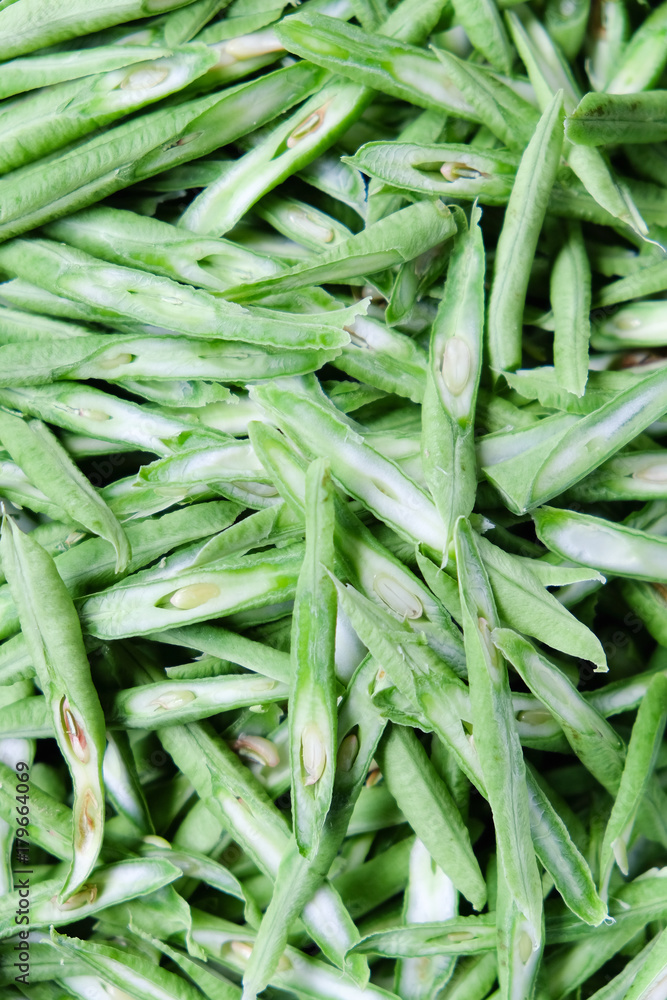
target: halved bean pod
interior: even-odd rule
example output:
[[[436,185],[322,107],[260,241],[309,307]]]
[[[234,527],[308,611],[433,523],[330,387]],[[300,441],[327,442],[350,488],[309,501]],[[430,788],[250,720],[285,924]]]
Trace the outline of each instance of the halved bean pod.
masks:
[[[93,256],[121,265],[133,267],[212,291],[220,291],[231,285],[280,270],[280,264],[267,256],[258,254],[230,241],[202,239],[166,222],[125,210],[96,205],[45,226],[47,236],[67,243]]]
[[[150,45],[121,44],[99,46],[71,51],[53,51],[27,57],[12,59],[3,63],[0,69],[0,98],[6,98],[27,91],[122,68],[144,60],[151,60],[169,55],[170,49]]]
[[[61,878],[53,878],[42,881],[32,887],[30,912],[31,924],[34,928],[74,923],[118,903],[157,891],[161,887],[169,885],[182,875],[180,869],[163,859],[141,859],[137,858],[118,862],[96,869],[77,891],[61,902],[58,895],[62,882]],[[4,896],[0,907],[0,938],[11,937],[17,932],[14,918],[20,898],[18,889]]]
[[[79,891],[96,864],[102,842],[104,823],[104,797],[102,777],[102,762],[105,745],[104,719],[97,693],[92,681],[75,608],[50,556],[35,542],[16,528],[9,518],[4,518],[0,541],[3,564],[18,610],[27,645],[48,704],[57,741],[71,774],[74,791],[73,821],[74,833],[72,862],[63,885],[58,887],[58,897],[61,904]]]
[[[650,683],[640,705],[629,742],[625,765],[602,844],[600,864],[602,893],[607,896],[614,861],[624,874],[628,873],[627,849],[642,798],[655,767],[667,720],[667,679],[661,674],[656,674]]]
[[[175,727],[162,731],[160,737],[164,746],[192,781],[201,796],[260,868],[274,879],[289,844],[289,828],[283,816],[272,803],[264,789],[228,748],[224,747],[202,725],[194,724],[187,727]],[[308,930],[327,956],[342,968],[345,953],[356,936],[351,920],[335,890],[325,883],[305,905],[302,916]]]
[[[511,510],[520,513],[544,503],[582,479],[623,447],[667,410],[667,371],[658,369],[635,383],[595,410],[580,419],[556,436],[546,458],[542,458],[544,447],[530,449],[520,456],[487,469],[487,476],[500,490]]]
[[[318,155],[324,153],[361,115],[373,98],[373,92],[356,78],[351,82],[334,77],[291,118],[282,122],[272,132],[199,194],[181,217],[180,224],[196,232],[223,233],[230,229],[259,198],[301,168],[308,170]],[[380,33],[410,41],[421,41],[439,17],[439,0],[427,4],[405,0],[398,8],[384,18]],[[341,165],[334,161],[334,165],[340,175]],[[313,171],[318,173],[324,160]]]
[[[479,226],[480,210],[473,207],[469,231],[459,237],[451,256],[444,295],[431,330],[429,367],[422,409],[422,455],[425,477],[444,526],[448,545],[457,517],[470,515],[474,504],[477,486],[476,458],[473,436],[476,398],[482,362],[484,316],[484,283],[485,261],[481,230]]]
[[[330,250],[322,252],[315,261],[297,265],[286,272],[226,290],[225,296],[238,302],[249,302],[267,295],[317,283],[333,283],[355,276],[370,274],[414,258],[455,234],[456,224],[452,213],[439,201],[423,201],[407,207],[386,219],[382,219],[363,231],[342,241]]]
[[[506,666],[491,643],[490,631],[497,626],[497,616],[489,583],[469,524],[462,518],[457,521],[455,538],[473,721],[473,736],[493,814],[500,860],[513,904],[525,919],[524,932],[530,947],[520,954],[524,967],[542,943],[542,896],[534,850],[529,834],[530,820],[523,757],[515,727]]]
[[[568,497],[588,502],[630,499],[645,500],[664,498],[667,487],[667,452],[662,451],[645,451],[615,456],[568,490]]]
[[[300,323],[290,323],[290,339],[300,338],[299,345],[265,346],[261,343],[185,338],[178,340],[155,336],[86,336],[64,343],[60,340],[49,343],[39,342],[22,346],[12,344],[0,347],[0,362],[4,366],[0,382],[7,386],[42,385],[49,382],[101,379],[126,386],[129,391],[138,388],[139,394],[171,406],[179,401],[171,398],[174,391],[184,387],[183,378],[195,380],[223,380],[228,383],[245,385],[248,381],[310,373],[322,364],[336,359],[349,338],[340,326],[339,331],[328,322]],[[354,311],[341,310],[340,322],[354,321]],[[189,405],[196,405],[199,388],[190,392]],[[226,390],[210,393],[212,397],[223,395]],[[289,325],[281,320],[278,326]]]
[[[53,158],[46,172],[41,161],[23,168],[19,178],[13,174],[3,180],[0,196],[1,223],[0,238],[6,239],[93,203],[100,198],[183,162],[195,159],[246,133],[302,100],[321,84],[325,74],[322,70],[304,62],[278,71],[224,92],[153,112],[115,127]]]
[[[404,916],[406,925],[414,923],[426,923],[454,918],[457,913],[458,897],[452,882],[438,866],[434,868],[430,855],[422,842],[417,837],[410,852],[409,881],[405,891]],[[432,995],[444,986],[453,973],[457,961],[456,956],[444,956],[404,958],[397,963],[395,978],[395,992],[407,1000],[420,1000]]]
[[[127,526],[126,530],[132,553],[126,572],[134,572],[174,548],[221,531],[234,521],[239,512],[236,504],[220,502],[209,504],[202,504]],[[105,540],[88,538],[62,551],[53,551],[55,567],[73,599],[118,581],[118,576],[115,572],[115,559],[112,547]],[[10,635],[19,628],[17,612],[8,586],[0,588],[0,635]]]
[[[421,923],[377,932],[366,937],[354,949],[366,953],[373,953],[394,957],[409,957],[451,954],[476,954],[494,949],[496,933],[495,915],[485,914],[479,916],[455,917],[447,921],[432,923]]]
[[[543,506],[533,514],[538,536],[548,548],[565,558],[619,576],[662,583],[667,582],[667,567],[664,560],[667,549],[667,541],[664,537],[614,523],[598,517]]]
[[[22,166],[63,147],[97,129],[181,90],[215,64],[215,54],[203,45],[185,45],[141,61],[137,60],[134,65],[63,83],[31,93],[17,101],[0,104],[0,123],[5,139],[0,156],[0,172],[4,173]]]
[[[191,445],[218,443],[227,440],[228,436],[209,428],[201,428],[158,407],[141,406],[87,385],[61,383],[59,384],[9,388],[0,388],[0,402],[9,409],[27,414],[72,431],[111,441],[122,450],[124,445],[131,445],[158,455],[169,455],[187,443]]]
[[[329,458],[333,477],[352,495],[359,499],[403,536],[425,544],[441,553],[445,545],[444,529],[435,507],[423,491],[398,469],[394,463],[380,456],[326,398],[315,384],[296,381],[282,384],[276,393],[268,384],[251,389],[251,396],[264,407],[282,428],[286,429],[301,447]]]
[[[27,421],[0,411],[0,438],[36,488],[40,489],[74,521],[86,530],[103,538],[110,542],[116,554],[116,572],[126,571],[131,555],[129,539],[115,516],[44,423],[38,420]]]
[[[167,970],[145,956],[129,952],[127,948],[122,949],[62,935],[52,929],[51,940],[63,962],[73,958],[87,969],[100,976],[102,983],[108,983],[114,991],[124,991],[126,986],[131,989],[134,1000],[196,1000],[202,995],[197,986]]]
[[[565,135],[574,143],[591,146],[620,143],[651,143],[663,141],[667,136],[667,91],[655,91],[635,94],[590,93],[584,96],[578,105],[565,121]]]
[[[319,324],[307,315],[286,317],[276,312],[251,313],[232,303],[164,277],[104,262],[82,251],[48,240],[14,240],[0,246],[0,266],[15,274],[35,277],[42,286],[84,303],[90,301],[112,320],[116,317],[169,328],[190,336],[222,337],[227,340],[240,340],[281,347],[291,346],[298,348],[304,339],[301,327]],[[342,346],[348,339],[341,326],[353,319],[358,308],[338,314],[341,325],[336,332],[331,314],[322,315],[323,338],[317,346]]]
[[[484,150],[461,144],[427,144],[402,142],[392,143],[378,141],[366,143],[351,157],[346,157],[346,161],[377,180],[404,190],[427,194],[461,197],[472,200],[476,198],[483,204],[504,205],[509,199],[520,160],[518,155],[508,150]]]
[[[530,262],[533,257],[559,163],[562,145],[563,91],[558,91],[544,112],[522,157],[509,201],[497,249],[488,309],[488,344],[490,364],[494,372],[506,369],[513,370],[521,365],[522,316],[529,275]]]
[[[530,689],[558,720],[573,750],[591,772],[611,794],[616,794],[621,777],[625,756],[622,740],[594,707],[585,701],[565,675],[525,639],[510,630],[501,628],[493,630],[492,637],[494,644],[512,664]]]
[[[336,626],[336,591],[329,575],[334,570],[334,495],[327,462],[320,459],[310,464],[306,477],[305,500],[306,530],[306,549],[295,597],[291,645],[293,664],[289,709],[293,815],[296,841],[301,853],[307,858],[315,856],[333,790],[336,735],[336,687],[334,665],[334,650]]]
[[[134,582],[131,577],[124,583],[83,601],[80,612],[83,629],[95,635],[107,638],[149,634],[163,629],[232,614],[251,608],[267,608],[268,620],[290,609],[303,556],[303,547],[297,543],[289,548],[235,558],[201,569],[193,568],[162,580]]]

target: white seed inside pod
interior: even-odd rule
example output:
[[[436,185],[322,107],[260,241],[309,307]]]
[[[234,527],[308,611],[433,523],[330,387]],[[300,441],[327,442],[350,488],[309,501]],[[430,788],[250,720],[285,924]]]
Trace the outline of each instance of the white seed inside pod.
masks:
[[[452,395],[459,396],[469,383],[472,366],[472,360],[469,347],[462,338],[455,336],[447,340],[442,361],[442,376],[447,388]]]
[[[353,766],[359,751],[359,742],[358,737],[353,733],[349,733],[342,741],[338,750],[337,759],[337,770],[344,772],[349,772]]]
[[[627,851],[627,846],[624,839],[621,837],[617,837],[612,843],[612,850],[617,864],[619,868],[624,875],[628,875],[629,865]]]
[[[407,588],[398,580],[387,573],[379,573],[374,576],[373,583],[373,588],[382,601],[394,612],[404,619],[417,619],[423,616],[423,606],[419,598]]]
[[[157,86],[165,80],[170,74],[169,68],[148,64],[133,70],[128,74],[120,85],[120,89],[128,89],[143,90],[150,89]]]
[[[194,584],[178,589],[169,599],[169,603],[174,607],[183,610],[188,610],[196,608],[206,603],[220,594],[220,589],[217,585],[209,583],[203,583],[199,584]]]
[[[641,479],[649,482],[662,483],[667,483],[667,463],[662,463],[658,462],[635,472],[633,478]]]
[[[240,941],[232,941],[230,944],[231,949],[238,959],[245,963],[249,959],[253,949],[251,943]]]
[[[328,105],[328,103],[308,116],[292,131],[286,142],[287,148],[292,148],[304,138],[318,130],[322,124]]]
[[[223,45],[228,53],[238,60],[248,59],[277,51],[282,51],[284,47],[271,29],[263,31],[259,31],[232,39]]]
[[[307,776],[305,782],[306,786],[316,784],[320,779],[324,771],[326,763],[326,750],[321,731],[316,722],[310,722],[304,728],[302,732],[301,746],[303,766]]]
[[[179,690],[175,690],[166,692],[150,702],[149,707],[154,706],[154,711],[166,711],[176,709],[191,702],[196,699],[196,694],[189,690]]]
[[[81,408],[75,411],[82,418],[94,421],[101,422],[112,419],[111,415],[103,411],[96,409],[91,409]]]
[[[330,243],[336,237],[333,228],[323,225],[316,216],[301,209],[295,208],[288,211],[288,218],[292,223],[300,228],[303,233],[323,243]]]
[[[280,756],[276,745],[270,740],[260,736],[243,734],[233,742],[232,748],[239,753],[256,761],[263,766],[274,767],[280,763]]]
[[[528,962],[533,952],[533,944],[529,934],[523,930],[519,937],[519,946],[518,944],[519,957],[524,965]]]
[[[74,754],[78,760],[85,764],[89,762],[90,758],[90,752],[84,729],[79,723],[71,709],[68,699],[65,696],[62,700],[60,707],[62,727]]]
[[[108,356],[98,360],[98,368],[105,370],[112,369],[121,366],[130,364],[134,359],[134,355],[127,353],[119,353],[117,354]]]
[[[553,717],[550,712],[543,710],[535,709],[533,710],[522,710],[516,713],[517,722],[533,726],[538,726],[547,724],[553,721]]]
[[[162,837],[157,835],[148,835],[142,838],[142,842],[148,845],[163,849],[167,849],[171,850],[172,846],[169,841]]]
[[[76,827],[74,843],[75,850],[80,852],[85,851],[86,847],[97,831],[101,815],[98,799],[92,789],[88,788],[85,792]]]
[[[59,910],[64,911],[69,911],[94,902],[98,892],[97,885],[91,883],[87,883],[82,886],[80,890],[61,903],[57,904],[57,897],[53,897],[53,902],[55,902]]]

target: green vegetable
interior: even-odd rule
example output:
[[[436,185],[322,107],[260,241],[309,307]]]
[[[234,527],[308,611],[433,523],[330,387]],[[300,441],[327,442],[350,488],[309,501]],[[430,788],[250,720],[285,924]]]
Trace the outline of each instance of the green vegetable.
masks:
[[[278,1000],[655,1000],[665,996],[667,895],[667,367],[666,6],[607,0],[303,0],[119,0],[114,5],[0,0],[0,783],[0,994],[8,1000]]]

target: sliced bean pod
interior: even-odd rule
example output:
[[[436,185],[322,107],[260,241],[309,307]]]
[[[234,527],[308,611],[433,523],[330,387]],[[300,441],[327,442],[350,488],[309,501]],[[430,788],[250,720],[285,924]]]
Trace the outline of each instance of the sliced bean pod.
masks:
[[[168,455],[186,443],[195,446],[199,443],[219,443],[228,437],[210,429],[201,428],[181,418],[174,417],[157,407],[149,407],[130,402],[86,385],[71,385],[59,384],[11,388],[0,388],[0,400],[4,406],[75,432],[87,434],[113,442],[122,451],[124,445],[133,445],[157,455]]]
[[[394,463],[381,457],[352,426],[350,421],[344,419],[313,383],[292,382],[282,384],[275,393],[269,385],[255,387],[250,393],[296,441],[302,448],[329,458],[333,477],[352,495],[361,500],[382,519],[406,537],[425,544],[440,552],[445,545],[444,532],[435,507],[419,487],[400,471]]]
[[[661,674],[656,674],[650,683],[640,705],[630,738],[625,766],[620,781],[617,794],[605,832],[601,850],[600,870],[602,892],[606,898],[612,869],[615,862],[624,874],[628,874],[627,848],[632,836],[633,827],[642,798],[654,770],[667,719],[667,679]]]
[[[456,917],[450,920],[436,923],[423,923],[377,932],[366,937],[356,946],[356,950],[394,957],[409,957],[451,954],[467,955],[492,950],[495,946],[495,916],[485,914],[480,916]]]
[[[429,923],[453,918],[457,915],[458,897],[452,882],[439,867],[434,868],[430,855],[420,840],[416,839],[410,854],[409,880],[405,895],[404,916],[406,925],[414,923]],[[403,958],[397,964],[395,979],[395,992],[407,1000],[421,1000],[442,988],[452,975],[457,960],[455,956],[442,956]]]
[[[254,608],[269,608],[269,621],[274,615],[273,607],[289,609],[294,595],[297,578],[303,556],[302,546],[298,544],[289,549],[241,557],[209,568],[191,569],[171,577],[153,582],[134,582],[132,577],[125,583],[83,601],[80,610],[83,629],[99,637],[112,638],[145,634]]]
[[[457,227],[451,212],[440,202],[417,202],[386,219],[382,219],[360,233],[342,241],[333,248],[320,254],[316,261],[297,265],[285,273],[229,289],[224,293],[227,297],[242,302],[255,300],[270,293],[280,292],[320,282],[336,282],[352,276],[372,273],[416,257],[454,235]]]
[[[435,862],[452,880],[455,885],[477,910],[482,909],[486,899],[486,886],[471,846],[469,835],[458,810],[445,785],[440,779],[415,735],[403,727],[392,725],[380,744],[378,761],[390,791],[418,837],[425,845]]]
[[[501,491],[512,510],[521,513],[550,499],[573,485],[608,459],[665,412],[667,401],[667,373],[659,369],[635,383],[595,410],[580,419],[556,438],[546,458],[536,461],[540,451],[527,451],[524,455],[487,469],[487,476]],[[519,465],[523,465],[524,473],[517,475]],[[535,472],[529,471],[531,464]]]
[[[325,75],[322,70],[304,62],[267,75],[228,91],[152,112],[117,126],[54,157],[46,171],[40,160],[3,179],[0,189],[0,237],[6,239],[93,203],[100,198],[160,172],[219,148],[226,141],[232,141],[302,100],[320,85]]]
[[[27,421],[5,413],[0,413],[0,438],[36,488],[40,489],[86,531],[98,535],[110,542],[116,554],[116,573],[127,569],[131,554],[130,543],[123,529],[115,516],[70,458],[56,438],[40,420]]]
[[[215,54],[205,46],[188,45],[175,48],[157,58],[153,57],[133,65],[88,77],[83,81],[77,80],[58,84],[25,96],[19,102],[9,102],[0,108],[0,123],[5,139],[0,156],[0,172],[4,173],[22,166],[65,146],[93,131],[178,91],[207,71],[215,62]]]
[[[494,629],[492,636],[494,644],[512,664],[531,690],[558,720],[572,748],[589,770],[611,794],[616,795],[621,777],[625,756],[622,742],[614,730],[590,703],[583,699],[569,679],[526,640],[508,629]]]
[[[488,310],[488,339],[490,363],[494,371],[505,369],[513,370],[521,365],[521,341],[523,308],[529,277],[529,266],[534,253],[559,163],[562,145],[562,91],[558,91],[544,112],[523,155],[517,173],[498,244]]]
[[[201,336],[202,331],[231,340],[241,340],[285,347],[291,343],[297,348],[303,341],[303,317],[286,321],[277,314],[251,314],[236,305],[163,277],[150,275],[145,272],[100,261],[88,254],[51,241],[41,240],[15,240],[0,246],[0,265],[16,274],[36,274],[38,281],[49,290],[63,293],[70,298],[100,306],[111,320],[117,317],[169,328],[190,336]],[[342,329],[336,335],[331,327],[319,346],[340,346],[348,340]],[[344,323],[354,317],[344,313],[342,319]]]
[[[537,856],[552,879],[564,902],[581,920],[592,926],[598,926],[607,919],[607,907],[599,895],[589,866],[575,844],[565,823],[548,798],[533,771],[527,767],[527,782],[531,820],[531,833]]]
[[[17,608],[29,651],[48,704],[57,741],[71,774],[74,791],[73,822],[73,857],[64,884],[57,887],[60,904],[78,893],[96,864],[102,841],[104,825],[104,797],[102,777],[102,763],[105,745],[104,716],[92,681],[75,608],[51,558],[38,544],[18,530],[9,519],[5,517],[0,540],[3,563]]]
[[[301,853],[308,859],[316,853],[326,814],[330,808],[333,786],[336,737],[336,687],[334,665],[334,650],[336,626],[336,591],[329,575],[334,570],[334,517],[333,488],[326,462],[321,459],[312,462],[307,472],[305,489],[306,549],[295,597],[291,645],[293,665],[289,712],[290,726],[290,753],[295,839]]]
[[[538,536],[548,548],[565,558],[619,576],[662,583],[667,582],[667,573],[664,560],[667,549],[667,540],[661,536],[617,524],[597,517],[549,507],[542,507],[533,514]]]
[[[565,120],[565,135],[571,141],[580,145],[596,146],[614,143],[651,143],[663,141],[667,136],[667,91],[650,91],[645,93],[631,94],[606,94],[590,93],[584,96],[574,111]]]
[[[469,232],[459,237],[450,260],[444,295],[432,327],[429,366],[422,412],[422,455],[425,477],[444,525],[448,542],[458,515],[467,516],[473,509],[477,486],[476,460],[473,436],[476,397],[482,362],[482,344],[484,320],[484,282],[485,262],[478,208],[472,211]]]
[[[513,903],[525,919],[525,932],[531,947],[525,961],[540,947],[542,940],[542,897],[534,850],[529,833],[530,823],[523,757],[515,727],[506,666],[491,644],[489,631],[497,626],[497,616],[489,583],[469,524],[462,517],[457,523],[455,537],[472,712],[474,740],[494,818],[500,860]]]
[[[535,997],[538,974],[544,946],[544,934],[543,930],[538,948],[534,947],[534,928],[519,907],[508,884],[502,864],[497,865],[497,890],[496,927],[499,999],[519,997],[531,1000]]]
[[[520,160],[518,155],[508,150],[479,150],[471,146],[451,144],[391,143],[379,141],[366,143],[351,157],[346,158],[348,162],[373,178],[393,187],[424,194],[459,197],[473,200],[477,198],[482,204],[505,205],[509,199]]]
[[[304,12],[283,20],[277,29],[277,33],[287,50],[336,72],[344,73],[367,86],[426,108],[477,120],[476,112],[435,57],[403,42],[368,35],[359,28],[342,23],[325,15]]]
[[[280,270],[280,265],[269,257],[255,253],[229,241],[202,239],[166,222],[125,210],[96,205],[50,224],[44,230],[51,238],[65,242],[93,256],[121,265],[141,268],[156,274],[212,291],[220,291],[231,285]]]
[[[52,930],[51,941],[60,955],[74,958],[87,969],[100,976],[103,983],[110,984],[113,990],[131,988],[134,1000],[195,1000],[202,995],[197,986],[168,971],[146,957],[130,953],[126,950],[62,935]],[[109,992],[104,985],[104,991]]]
[[[274,879],[289,843],[289,829],[283,816],[272,803],[264,789],[234,755],[198,723],[185,727],[174,727],[162,731],[160,737],[164,746],[193,782],[200,795],[262,870]],[[352,943],[350,918],[334,889],[325,883],[306,905],[302,915],[308,930],[327,956],[342,968],[345,953]]]
[[[160,888],[170,884],[181,875],[180,869],[163,859],[142,859],[136,858],[97,868],[76,892],[61,902],[58,895],[62,882],[61,878],[52,878],[41,881],[32,888],[30,917],[32,926],[47,928],[56,923],[60,925],[77,922],[116,904],[155,892]],[[18,889],[3,898],[0,913],[0,937],[11,937],[17,932],[14,918],[20,898]]]

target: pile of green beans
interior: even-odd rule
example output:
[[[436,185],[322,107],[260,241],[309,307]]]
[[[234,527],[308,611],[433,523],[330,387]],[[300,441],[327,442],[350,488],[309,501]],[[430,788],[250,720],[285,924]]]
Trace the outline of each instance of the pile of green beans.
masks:
[[[667,0],[124,0],[0,0],[0,995],[3,1000],[448,1000],[665,1000],[667,996],[667,52]]]

